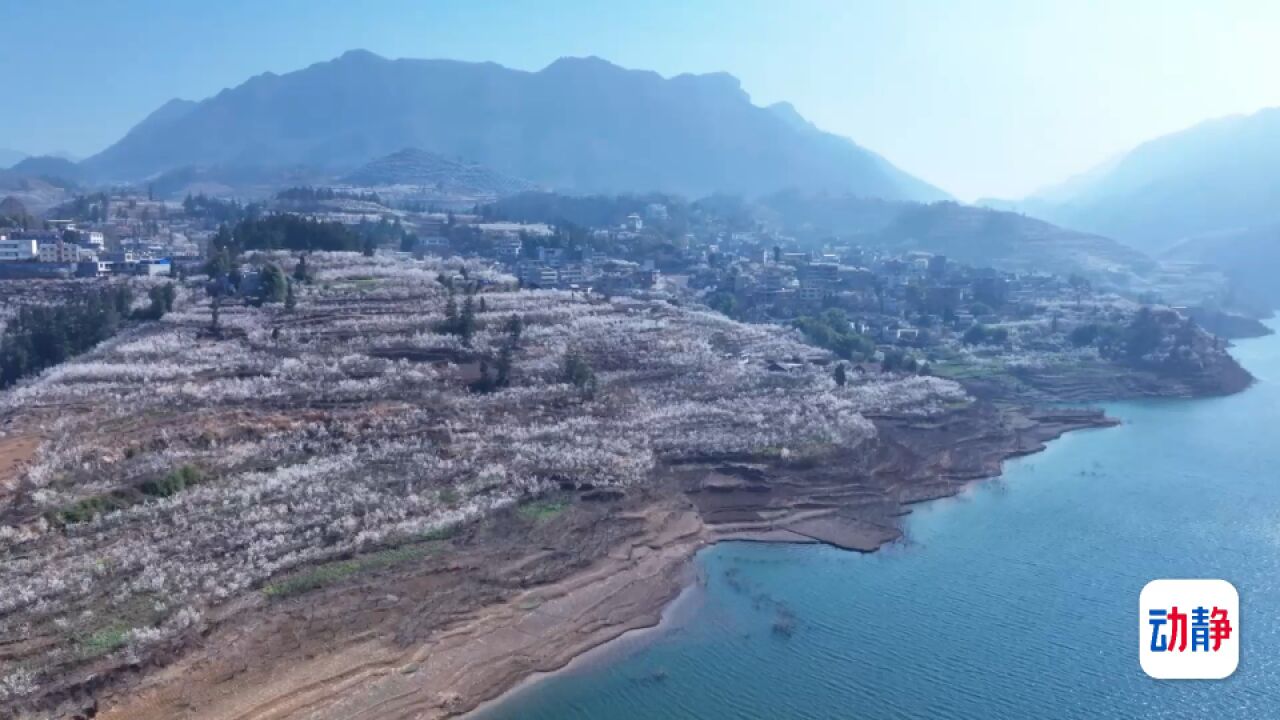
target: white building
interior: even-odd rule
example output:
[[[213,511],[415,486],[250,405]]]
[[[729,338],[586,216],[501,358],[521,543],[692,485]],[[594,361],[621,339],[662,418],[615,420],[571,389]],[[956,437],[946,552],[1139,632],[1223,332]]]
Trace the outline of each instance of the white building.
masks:
[[[38,255],[38,242],[34,239],[11,239],[7,236],[0,234],[0,262],[12,262],[35,259]]]
[[[633,232],[639,232],[643,227],[643,221],[639,214],[633,213],[628,215],[624,224],[625,228]]]

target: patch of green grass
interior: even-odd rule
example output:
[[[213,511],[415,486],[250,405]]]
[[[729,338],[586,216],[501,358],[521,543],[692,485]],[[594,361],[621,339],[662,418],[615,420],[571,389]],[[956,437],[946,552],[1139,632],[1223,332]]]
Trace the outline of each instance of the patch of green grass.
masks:
[[[976,365],[961,363],[938,363],[929,365],[932,373],[939,377],[954,379],[976,379],[989,377],[1001,374],[1005,371],[1003,364]]]
[[[125,645],[130,628],[127,623],[118,622],[99,629],[88,635],[80,638],[77,645],[80,656],[87,659],[101,656],[109,653]]]
[[[557,516],[569,507],[569,502],[554,500],[540,500],[520,506],[516,511],[522,518],[535,522],[544,522]]]
[[[269,598],[282,598],[294,596],[334,584],[345,579],[364,573],[390,567],[424,557],[440,550],[441,539],[429,538],[427,533],[421,541],[345,560],[334,561],[317,565],[284,577],[263,587],[262,592]]]
[[[68,506],[46,513],[46,517],[52,524],[61,526],[91,521],[97,515],[124,508],[133,504],[128,497],[120,494],[112,493],[84,498]]]
[[[95,516],[130,507],[147,498],[162,498],[169,497],[204,481],[206,477],[200,469],[191,465],[184,465],[160,478],[145,482],[135,490],[123,489],[100,495],[83,498],[69,505],[49,511],[45,514],[46,519],[55,526],[64,526],[91,521]]]
[[[146,495],[156,497],[170,497],[187,488],[200,483],[205,479],[202,470],[191,465],[184,465],[179,468],[170,472],[162,478],[145,482],[139,489]]]

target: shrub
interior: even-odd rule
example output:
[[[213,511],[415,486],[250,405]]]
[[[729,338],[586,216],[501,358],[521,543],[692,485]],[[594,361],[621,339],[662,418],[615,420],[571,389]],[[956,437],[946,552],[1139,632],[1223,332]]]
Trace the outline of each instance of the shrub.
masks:
[[[185,465],[159,479],[145,482],[139,489],[145,494],[154,497],[169,497],[178,493],[203,481],[204,477],[202,472],[196,467],[189,465]]]

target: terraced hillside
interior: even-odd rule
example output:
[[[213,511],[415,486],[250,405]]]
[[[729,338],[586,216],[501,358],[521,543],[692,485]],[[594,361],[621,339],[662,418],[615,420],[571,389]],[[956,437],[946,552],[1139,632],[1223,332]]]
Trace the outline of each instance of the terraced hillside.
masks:
[[[741,325],[720,316],[659,302],[516,290],[511,278],[475,264],[314,254],[307,259],[314,281],[295,286],[296,307],[222,301],[215,330],[210,303],[197,281],[179,294],[179,307],[159,321],[136,327],[0,396],[1,452],[19,451],[0,484],[0,712],[97,711],[121,700],[120,691],[195,651],[206,652],[256,619],[255,641],[270,643],[238,658],[271,658],[273,672],[372,633],[393,645],[424,637],[525,587],[569,576],[641,532],[655,502],[673,508],[673,468],[700,463],[810,463],[823,451],[857,452],[879,433],[868,415],[926,419],[967,407],[967,396],[956,383],[934,378],[872,374],[839,387],[824,356],[780,328]],[[337,596],[349,609],[312,644],[278,644],[291,635],[279,626],[300,611],[309,618]],[[388,586],[424,591],[431,585],[430,612],[410,625],[379,625],[403,616],[385,604]],[[809,359],[786,373],[769,369],[783,358]],[[416,579],[360,584],[406,571]],[[255,261],[293,265],[291,256],[259,256]],[[879,492],[898,492],[882,478]]]

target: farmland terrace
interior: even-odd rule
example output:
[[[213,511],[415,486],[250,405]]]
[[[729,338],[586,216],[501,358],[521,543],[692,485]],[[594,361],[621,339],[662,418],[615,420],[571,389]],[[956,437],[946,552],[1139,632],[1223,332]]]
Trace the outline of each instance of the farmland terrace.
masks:
[[[1062,431],[1109,422],[1097,412],[1033,412],[1014,403],[974,399],[954,380],[871,371],[834,382],[830,356],[784,328],[740,324],[717,314],[662,302],[516,289],[513,279],[478,263],[315,253],[307,257],[313,280],[296,288],[296,307],[223,302],[213,330],[210,303],[198,284],[182,289],[175,311],[134,328],[0,396],[0,717],[217,718],[404,718],[454,715],[629,629],[651,624],[684,582],[689,558],[699,546],[725,538],[830,544],[866,552],[900,537],[897,520],[914,502],[955,493],[969,480],[996,474],[1004,457],[1036,450]],[[459,331],[458,315],[474,316],[474,326]],[[258,256],[289,267],[292,257]]]

